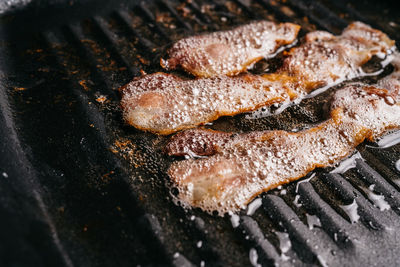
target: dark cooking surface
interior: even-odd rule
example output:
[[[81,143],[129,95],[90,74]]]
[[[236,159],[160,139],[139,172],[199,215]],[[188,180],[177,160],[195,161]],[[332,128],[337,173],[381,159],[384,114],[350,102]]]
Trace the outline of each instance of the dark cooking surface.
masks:
[[[166,138],[138,131],[123,124],[118,106],[119,96],[116,89],[144,71],[149,73],[161,70],[158,61],[166,46],[174,41],[197,32],[225,29],[261,18],[302,24],[302,34],[315,29],[327,30],[337,34],[352,20],[360,20],[386,32],[393,40],[400,41],[400,22],[396,8],[390,8],[389,4],[357,1],[347,6],[345,1],[202,1],[146,1],[141,4],[104,1],[81,1],[15,1],[16,7],[9,10],[0,18],[0,152],[0,266],[71,266],[202,265],[248,266],[256,249],[260,264],[303,265],[353,266],[362,265],[398,266],[400,262],[400,187],[393,181],[399,178],[400,171],[394,166],[400,158],[400,145],[377,149],[375,144],[362,144],[358,149],[364,161],[358,159],[356,167],[343,174],[327,174],[331,169],[318,169],[310,182],[301,183],[296,193],[296,182],[262,195],[263,205],[252,216],[240,215],[240,226],[233,229],[229,216],[222,218],[208,215],[198,210],[186,212],[172,203],[166,184],[168,180],[165,171],[172,160],[161,153]],[[324,115],[322,107],[328,92],[288,109],[279,115],[257,120],[246,119],[244,115],[218,120],[210,127],[223,130],[246,131],[265,129],[291,129],[305,127],[322,120]],[[364,191],[371,184],[375,185],[373,192],[384,195],[391,209],[383,211],[374,206]],[[352,224],[340,205],[352,204],[354,198],[358,206],[359,222]],[[285,253],[290,259],[283,262],[280,251],[287,249],[287,241],[280,244],[276,232],[288,232],[291,248]],[[306,214],[318,216],[322,226],[309,229]],[[273,70],[274,60],[258,64],[258,71],[266,66]],[[303,206],[293,204],[297,194]]]

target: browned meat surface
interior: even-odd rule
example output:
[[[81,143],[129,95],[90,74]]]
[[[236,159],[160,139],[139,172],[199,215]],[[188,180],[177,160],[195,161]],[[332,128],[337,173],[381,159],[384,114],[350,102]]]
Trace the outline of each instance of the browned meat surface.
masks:
[[[124,117],[128,124],[132,125],[139,129],[153,132],[159,134],[169,134],[182,129],[191,128],[216,119],[221,116],[231,115],[254,110],[263,106],[279,103],[299,97],[299,88],[306,90],[315,86],[306,82],[302,83],[291,77],[284,75],[267,75],[263,76],[249,75],[243,75],[235,77],[224,76],[213,78],[190,80],[184,80],[176,76],[163,73],[155,73],[138,78],[131,82],[122,89],[123,96],[121,103]]]
[[[212,77],[220,75],[235,75],[246,70],[247,67],[258,60],[272,56],[276,53],[279,47],[292,43],[296,39],[300,26],[290,23],[277,23],[266,21],[259,21],[227,31],[223,31],[186,38],[175,43],[168,51],[169,60],[161,60],[161,65],[167,69],[173,69],[180,67],[198,77]]]
[[[165,151],[168,155],[172,156],[182,156],[186,155],[194,157],[199,156],[206,156],[215,154],[217,147],[222,145],[230,140],[231,134],[229,133],[207,129],[197,129],[191,130],[183,131],[171,137],[171,138],[166,146]]]
[[[308,33],[305,38],[305,42],[300,47],[292,48],[285,59],[282,67],[277,73],[285,73],[312,82],[323,82],[326,84],[330,84],[359,76],[362,72],[361,66],[371,59],[372,55],[385,55],[394,45],[394,41],[388,38],[388,36],[382,32],[360,22],[354,22],[347,27],[340,36],[335,36],[327,32],[319,31]]]
[[[353,153],[355,147],[366,139],[373,140],[377,138],[387,131],[393,129],[400,128],[400,57],[398,54],[393,62],[397,70],[374,86],[370,86],[363,84],[354,84],[346,86],[334,94],[331,104],[330,118],[317,126],[297,133],[282,131],[268,131],[243,134],[227,138],[227,134],[223,134],[219,132],[200,133],[196,135],[196,130],[192,130],[189,134],[180,134],[174,138],[169,146],[171,154],[186,154],[181,152],[190,151],[192,147],[196,148],[196,153],[211,156],[207,158],[197,159],[189,159],[172,163],[168,173],[172,181],[179,191],[177,198],[184,206],[193,207],[198,207],[208,212],[217,211],[221,215],[227,212],[235,212],[242,208],[260,193],[274,188],[282,184],[299,179],[315,168],[330,166]],[[211,149],[201,150],[198,144],[208,142]],[[200,137],[195,140],[188,141],[191,135]]]
[[[322,86],[358,76],[362,74],[360,66],[375,54],[386,54],[394,43],[383,33],[359,22],[351,24],[340,37],[336,37],[325,32],[314,32],[307,35],[304,43],[300,46],[291,50],[281,69],[275,74],[256,75],[246,74],[234,77],[222,76],[189,80],[185,80],[173,75],[158,73],[138,77],[128,84],[121,88],[123,115],[128,124],[132,125],[139,129],[153,132],[159,134],[169,134],[180,130],[194,127],[214,120],[220,117],[256,110],[260,107],[300,99],[313,90]]]

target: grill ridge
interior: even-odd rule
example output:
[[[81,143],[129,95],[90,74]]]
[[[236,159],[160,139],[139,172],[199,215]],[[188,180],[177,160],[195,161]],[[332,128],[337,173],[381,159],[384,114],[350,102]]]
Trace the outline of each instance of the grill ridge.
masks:
[[[368,164],[361,160],[357,159],[356,162],[356,166],[357,170],[363,178],[370,184],[375,185],[374,189],[385,196],[386,202],[387,200],[395,212],[400,213],[400,193],[390,184],[377,172],[368,165]]]
[[[119,63],[125,67],[126,67],[129,72],[127,75],[129,80],[132,76],[137,76],[140,74],[140,70],[128,62],[126,58],[122,55],[120,53],[117,49],[117,42],[113,36],[112,32],[108,29],[102,17],[95,16],[93,19],[94,24],[97,28],[100,35],[102,35],[102,39],[107,43],[107,49],[111,50],[112,55]]]
[[[153,23],[151,24],[154,25],[154,30],[158,32],[162,38],[166,39],[169,43],[171,41],[170,38],[166,32],[160,27],[156,21],[154,16],[146,6],[145,6],[142,1],[138,6],[138,13],[144,15],[142,16],[146,17],[149,23]]]
[[[399,178],[399,176],[396,172],[395,167],[391,163],[390,165],[390,160],[386,159],[375,149],[373,150],[375,151],[371,152],[368,150],[364,150],[362,155],[366,160],[367,164],[379,172],[379,174],[383,176],[385,180],[395,188],[400,191],[400,185],[396,184],[394,181]]]
[[[109,168],[114,169],[116,174],[121,173],[121,175],[117,178],[118,182],[122,182],[122,187],[130,188],[127,202],[129,203],[130,214],[132,221],[136,221],[136,217],[141,214],[144,214],[137,221],[136,226],[141,229],[146,233],[150,233],[153,237],[153,241],[149,240],[149,234],[142,237],[150,248],[152,247],[156,247],[160,254],[161,257],[168,257],[163,255],[169,255],[169,260],[172,264],[174,260],[172,254],[167,252],[163,243],[165,239],[162,235],[162,231],[157,218],[146,213],[138,202],[139,198],[134,192],[135,192],[131,187],[126,174],[120,168],[121,165],[114,156],[107,155]],[[80,91],[75,89],[71,89],[80,101],[80,107],[84,110],[83,113],[87,115],[89,121],[93,123],[96,130],[93,134],[97,135],[96,139],[102,146],[104,151],[108,151],[108,146],[105,136],[106,136],[106,132],[104,124],[104,119],[98,109],[92,105],[88,105],[89,99],[90,97],[94,102],[94,96],[85,95]],[[55,44],[61,44],[63,41],[59,39],[61,37],[55,35],[52,33],[47,33],[44,38],[47,42],[49,48]],[[57,62],[57,65],[64,66],[66,65],[58,55],[56,51],[54,51],[54,58]],[[79,47],[81,46],[79,39],[75,44]],[[67,29],[66,33],[71,34]]]
[[[272,219],[283,226],[288,233],[292,240],[300,244],[294,247],[295,250],[300,247],[303,248],[296,253],[302,255],[306,250],[310,255],[304,255],[304,260],[311,262],[315,262],[317,257],[323,255],[324,251],[323,247],[324,243],[322,239],[316,239],[314,235],[304,224],[298,217],[292,209],[279,197],[271,195],[265,196],[265,201],[263,205],[265,210]],[[326,237],[324,241],[327,241]]]
[[[263,261],[270,264],[277,263],[281,263],[281,258],[277,250],[269,240],[265,238],[263,233],[258,224],[255,220],[248,216],[241,216],[241,221],[240,228],[245,236],[248,235],[251,242],[258,250],[260,252],[261,250],[263,254],[258,254],[263,256],[267,258]]]
[[[345,28],[348,24],[348,22],[343,19],[339,16],[326,7],[320,3],[316,1],[312,0],[302,0],[300,1],[305,3],[303,4],[312,8],[309,8],[309,11],[315,11],[319,16],[321,18],[325,21],[327,21],[326,24],[333,24],[340,29],[341,29]]]
[[[82,31],[80,25],[70,25],[64,29],[63,35],[67,38],[67,42],[73,45],[77,50],[79,57],[81,57],[83,61],[87,62],[92,77],[96,84],[96,89],[100,91],[101,93],[106,94],[114,100],[117,100],[117,96],[114,91],[109,89],[113,87],[108,78],[106,77],[104,72],[99,71],[96,63],[97,61],[93,55],[91,50],[87,46],[82,43],[83,40],[87,40]]]
[[[287,3],[295,10],[302,15],[309,18],[311,22],[315,24],[324,30],[337,34],[339,31],[333,27],[332,27],[330,22],[313,14],[312,9],[307,6],[306,5],[306,4],[301,1],[291,1]]]
[[[371,203],[366,200],[360,192],[356,189],[347,181],[339,174],[326,174],[322,176],[321,175],[321,179],[343,198],[345,202],[351,204],[354,200],[358,207],[357,210],[362,220],[367,227],[371,227],[381,229],[384,227],[381,220],[377,218],[376,213],[372,209]]]
[[[156,46],[149,40],[143,37],[142,34],[132,27],[130,21],[130,15],[124,10],[119,10],[115,12],[116,17],[125,27],[131,34],[137,38],[142,49],[146,50],[148,53],[152,53]]]
[[[199,7],[197,3],[193,0],[193,1],[186,2],[186,3],[194,13],[198,16],[200,20],[204,23],[211,29],[215,30],[215,27],[211,19],[205,14],[201,12]],[[185,0],[181,0],[182,4],[184,1]]]
[[[340,215],[327,203],[322,199],[314,189],[311,183],[301,183],[299,186],[299,192],[302,197],[302,201],[309,211],[313,213],[317,214],[321,222],[322,227],[329,235],[334,242],[339,242],[341,246],[347,249],[351,248],[353,245],[351,241],[349,234],[345,230],[349,227],[349,222]]]
[[[184,20],[181,17],[176,11],[170,4],[169,2],[163,0],[159,0],[159,3],[165,7],[170,13],[179,23],[182,26],[189,32],[187,33],[193,34],[194,32],[194,31],[190,24],[189,24]]]
[[[354,20],[359,20],[364,22],[370,25],[375,28],[380,29],[382,29],[393,38],[395,38],[398,40],[399,36],[398,32],[395,31],[389,27],[382,25],[383,24],[378,21],[380,20],[374,20],[360,14],[355,8],[351,7],[351,3],[343,0],[340,0],[336,1],[331,1],[328,3],[333,5],[340,10],[342,10],[349,15]]]
[[[279,20],[282,21],[291,21],[292,19],[291,17],[286,14],[282,11],[282,7],[276,2],[271,3],[271,1],[267,0],[257,0],[268,9],[271,10],[272,14],[276,15]]]

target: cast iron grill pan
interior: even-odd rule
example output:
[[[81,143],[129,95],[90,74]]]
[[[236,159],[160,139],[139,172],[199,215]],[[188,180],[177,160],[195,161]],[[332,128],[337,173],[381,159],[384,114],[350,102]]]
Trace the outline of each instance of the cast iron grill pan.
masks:
[[[163,265],[184,266],[247,266],[256,262],[264,266],[361,266],[365,265],[398,266],[400,262],[399,251],[400,213],[399,170],[395,167],[400,157],[400,145],[380,149],[376,143],[364,143],[357,148],[361,159],[354,160],[355,166],[341,174],[330,173],[332,168],[316,170],[305,179],[261,195],[262,206],[251,216],[242,211],[239,215],[239,226],[234,229],[229,215],[223,218],[209,215],[199,210],[186,211],[172,202],[166,171],[172,160],[161,152],[167,138],[145,133],[125,125],[121,117],[118,88],[143,72],[150,73],[161,71],[158,60],[172,42],[197,33],[227,29],[258,19],[293,22],[302,25],[301,34],[318,29],[337,34],[353,20],[361,20],[385,32],[399,42],[399,20],[394,9],[388,4],[357,1],[351,5],[343,1],[191,1],[154,1],[106,4],[102,1],[34,2],[9,10],[1,17],[0,70],[1,143],[0,188],[0,266],[143,266]],[[299,130],[324,120],[323,106],[333,89],[290,108],[277,115],[249,121],[244,115],[219,119],[208,127],[220,130],[242,132],[270,129]],[[366,189],[373,184],[375,194],[383,196],[390,208],[382,211],[376,206]],[[255,72],[272,71],[279,60],[279,54],[277,58],[257,64]],[[355,203],[360,218],[354,223],[341,206]],[[372,77],[362,81],[371,82],[380,77]],[[314,219],[314,227],[310,227],[309,216]],[[389,66],[381,76],[391,71]]]

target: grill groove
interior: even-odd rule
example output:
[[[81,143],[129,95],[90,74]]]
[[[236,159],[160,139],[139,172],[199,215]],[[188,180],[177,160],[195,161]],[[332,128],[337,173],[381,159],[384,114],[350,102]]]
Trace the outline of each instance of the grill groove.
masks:
[[[352,246],[349,235],[344,231],[349,227],[349,223],[333,209],[324,201],[321,198],[314,189],[310,183],[301,183],[299,186],[299,192],[302,197],[303,202],[309,210],[318,215],[321,222],[322,227],[330,236],[335,242],[340,242],[342,246],[348,248]]]
[[[383,221],[376,217],[376,213],[372,209],[372,204],[365,199],[362,194],[340,175],[338,174],[326,174],[320,177],[327,184],[331,187],[331,189],[338,193],[345,203],[350,204],[354,201],[358,205],[357,210],[362,220],[367,227],[370,227],[382,229],[383,225],[380,223]]]

